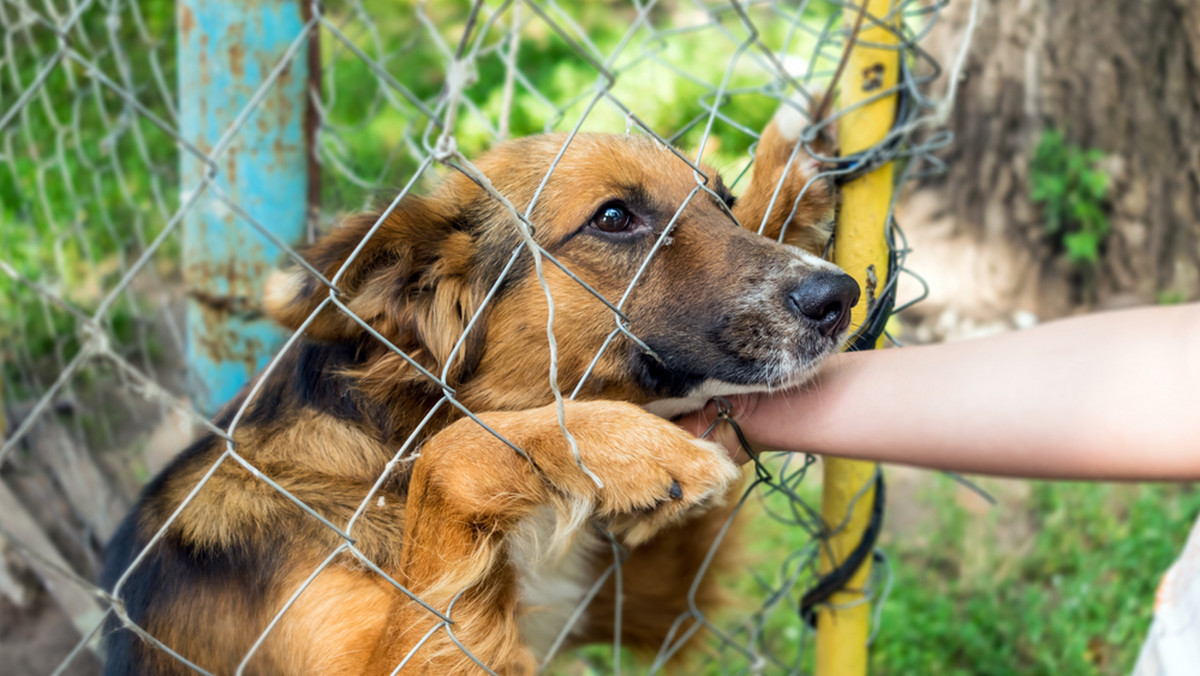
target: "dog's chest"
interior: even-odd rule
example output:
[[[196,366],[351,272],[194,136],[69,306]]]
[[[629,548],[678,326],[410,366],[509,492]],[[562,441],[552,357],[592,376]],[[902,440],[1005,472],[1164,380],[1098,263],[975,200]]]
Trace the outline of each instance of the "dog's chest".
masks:
[[[591,560],[598,548],[598,539],[587,526],[579,529],[564,553],[557,556],[549,550],[553,541],[555,526],[554,510],[544,507],[535,516],[523,521],[510,540],[510,557],[519,577],[521,607],[519,622],[523,638],[539,658],[546,656],[561,637],[567,638],[583,629],[586,617],[586,608],[572,624],[572,618],[593,582],[594,572],[591,566]]]

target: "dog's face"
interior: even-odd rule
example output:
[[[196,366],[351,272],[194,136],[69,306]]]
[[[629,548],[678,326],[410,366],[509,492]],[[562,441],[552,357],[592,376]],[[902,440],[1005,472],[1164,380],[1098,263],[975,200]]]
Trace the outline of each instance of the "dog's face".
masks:
[[[579,397],[624,399],[644,404],[659,402],[657,412],[674,413],[696,408],[713,395],[782,387],[800,382],[843,341],[858,289],[853,280],[817,257],[739,227],[733,217],[761,219],[761,214],[742,213],[714,170],[703,166],[709,190],[699,188],[704,179],[668,148],[641,136],[579,135],[555,162],[566,138],[552,135],[522,139],[499,146],[478,162],[478,168],[519,213],[528,213],[538,244],[579,279],[573,279],[548,259],[541,262],[542,276],[553,300],[559,386],[568,394],[582,381]],[[528,250],[513,255],[523,241],[510,209],[466,176],[455,171],[430,197],[408,197],[391,213],[341,275],[339,287],[350,310],[459,391],[461,403],[486,409],[527,409],[550,401],[547,297]],[[268,292],[268,308],[283,324],[295,328],[330,294],[316,281],[294,273],[275,279]],[[308,257],[317,269],[332,278],[379,217],[366,216],[351,221],[314,246]],[[310,324],[309,333],[320,341],[358,340],[365,334],[360,324],[331,307]],[[815,190],[819,203],[797,211],[792,227],[820,226],[833,206],[828,194]],[[618,317],[595,293],[619,307],[628,318],[627,331],[618,331]],[[484,306],[470,333],[458,344],[468,322]]]

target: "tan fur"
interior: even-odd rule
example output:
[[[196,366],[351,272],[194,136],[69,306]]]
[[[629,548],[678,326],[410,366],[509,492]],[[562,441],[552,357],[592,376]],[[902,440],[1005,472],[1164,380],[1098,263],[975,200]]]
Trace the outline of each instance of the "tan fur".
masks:
[[[764,131],[759,143],[752,184],[740,200],[735,215],[743,225],[769,238],[786,242],[810,251],[820,251],[828,240],[836,207],[836,195],[828,181],[814,180],[821,166],[809,158],[802,148],[797,148],[795,138],[787,138],[787,132],[781,133],[779,117],[799,114],[785,105]],[[816,149],[831,154],[830,143],[818,142]],[[790,223],[801,226],[786,228]],[[766,218],[770,206],[770,217]]]
[[[145,580],[131,595],[132,618],[184,657],[215,673],[232,673],[278,612],[344,540],[261,477],[266,477],[337,528],[348,528],[356,552],[343,551],[301,591],[248,663],[248,674],[388,674],[405,659],[404,673],[453,674],[479,671],[455,640],[498,674],[533,674],[539,661],[521,636],[521,581],[536,553],[512,554],[510,538],[549,509],[557,526],[542,555],[561,560],[586,521],[612,531],[631,552],[624,574],[624,645],[654,651],[687,605],[689,589],[738,489],[740,475],[723,450],[642,409],[673,385],[639,370],[659,368],[623,335],[598,359],[577,400],[565,402],[566,422],[589,474],[579,467],[561,428],[549,386],[547,302],[528,253],[467,336],[461,337],[517,243],[510,214],[462,174],[453,174],[429,196],[409,196],[377,227],[378,215],[354,216],[305,253],[311,264],[336,285],[338,302],[454,390],[456,400],[528,455],[527,459],[443,400],[445,391],[392,349],[369,337],[355,319],[329,302],[309,324],[304,340],[266,380],[255,400],[235,399],[216,420],[223,427],[241,409],[233,450],[174,520],[130,580]],[[691,194],[671,238],[647,269],[625,307],[634,334],[658,338],[668,359],[692,349],[687,327],[743,305],[746,291],[767,288],[779,298],[803,276],[830,266],[734,227],[718,198],[696,188],[696,175],[667,149],[646,138],[582,135],[573,140],[531,212],[537,241],[606,299],[621,298],[652,239],[626,244],[583,232],[599,206],[620,196],[661,229]],[[818,181],[800,198],[813,164],[798,160],[784,176],[793,145],[771,124],[762,137],[753,181],[732,211],[746,227],[812,245],[836,203],[830,186]],[[544,276],[555,302],[559,384],[569,394],[617,324],[612,311],[558,268],[546,262]],[[209,435],[182,454],[147,490],[109,562],[115,580],[227,450],[226,441]],[[565,137],[544,135],[501,145],[477,165],[520,211],[526,209]],[[799,351],[815,339],[786,312],[780,299],[730,319],[753,324],[726,337],[752,361],[786,343]],[[326,284],[294,271],[273,275],[265,300],[269,313],[285,327],[297,329],[331,296]],[[109,673],[185,673],[177,663],[136,640],[118,651]],[[608,583],[571,641],[610,641],[616,592]],[[713,571],[701,580],[695,602],[706,608],[720,600]],[[395,587],[393,581],[451,619],[449,626]],[[611,557],[604,547],[588,553],[596,576]],[[811,360],[831,351],[836,340],[822,339]],[[766,209],[779,182],[783,185],[769,218]],[[370,241],[352,261],[349,254],[371,232]],[[713,189],[717,172],[705,167]]]

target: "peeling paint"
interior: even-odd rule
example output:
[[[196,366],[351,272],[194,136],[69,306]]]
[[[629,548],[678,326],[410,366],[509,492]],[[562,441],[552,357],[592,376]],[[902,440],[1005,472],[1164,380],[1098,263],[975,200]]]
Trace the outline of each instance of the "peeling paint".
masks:
[[[282,253],[278,248],[207,190],[184,218],[184,274],[189,288],[188,321],[189,386],[197,407],[211,415],[267,362],[286,337],[263,317],[260,303],[263,281]],[[181,0],[178,11],[179,37],[180,127],[185,138],[208,153],[225,136],[303,28],[301,5],[293,0]],[[304,116],[310,63],[306,49],[297,51],[263,98],[228,141],[223,155],[216,159],[215,186],[255,220],[285,242],[298,243],[304,237],[307,212],[309,149]],[[197,191],[208,172],[208,164],[188,153],[181,153],[182,192]]]
[[[190,9],[186,4],[180,3],[178,6],[179,13],[178,17],[180,33],[183,39],[189,39],[195,26],[195,19]]]
[[[228,61],[231,74],[236,78],[241,80],[244,76],[244,68],[243,64],[244,58],[244,53],[242,45],[235,43],[228,46]]]

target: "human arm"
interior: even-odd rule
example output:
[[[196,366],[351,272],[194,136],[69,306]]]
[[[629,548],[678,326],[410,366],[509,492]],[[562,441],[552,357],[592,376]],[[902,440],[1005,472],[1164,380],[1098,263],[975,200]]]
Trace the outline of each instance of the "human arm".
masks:
[[[1103,313],[1048,323],[1039,327],[985,339],[919,347],[839,355],[831,359],[814,382],[794,391],[731,398],[736,420],[749,440],[770,447],[973,473],[1018,477],[1105,480],[1200,480],[1200,304]],[[701,434],[716,415],[713,405],[680,421],[689,430]],[[728,425],[719,425],[716,438],[733,449],[737,443]]]

